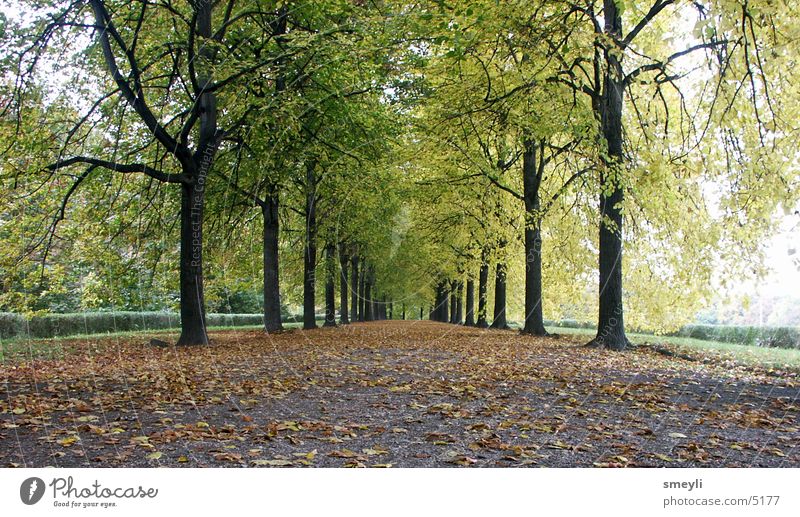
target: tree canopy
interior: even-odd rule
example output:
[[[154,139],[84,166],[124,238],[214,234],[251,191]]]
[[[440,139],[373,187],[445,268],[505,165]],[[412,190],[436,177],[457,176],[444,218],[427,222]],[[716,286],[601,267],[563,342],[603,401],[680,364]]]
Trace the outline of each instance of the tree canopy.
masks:
[[[568,0],[502,1],[207,1],[23,0],[3,20],[0,48],[0,311],[181,310],[181,345],[207,344],[205,312],[263,312],[266,332],[278,331],[288,314],[302,310],[306,327],[316,326],[316,313],[326,311],[326,322],[421,317],[478,325],[518,323],[524,333],[545,335],[544,318],[589,320],[599,327],[592,346],[626,348],[625,325],[664,332],[690,322],[719,289],[748,275],[762,275],[764,246],[784,215],[798,210],[799,18],[792,3],[763,0]]]

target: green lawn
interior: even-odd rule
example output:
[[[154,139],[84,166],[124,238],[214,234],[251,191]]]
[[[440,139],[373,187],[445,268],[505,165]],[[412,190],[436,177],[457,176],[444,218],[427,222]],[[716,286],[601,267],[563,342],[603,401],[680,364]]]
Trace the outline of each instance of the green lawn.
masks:
[[[628,333],[629,340],[636,344],[665,345],[672,346],[691,356],[693,352],[709,353],[724,359],[729,359],[741,364],[760,366],[770,368],[781,368],[800,369],[800,349],[773,348],[752,346],[682,337],[662,336],[634,333]],[[592,336],[597,332],[593,329],[580,329],[560,327],[550,327],[546,330],[553,333]]]

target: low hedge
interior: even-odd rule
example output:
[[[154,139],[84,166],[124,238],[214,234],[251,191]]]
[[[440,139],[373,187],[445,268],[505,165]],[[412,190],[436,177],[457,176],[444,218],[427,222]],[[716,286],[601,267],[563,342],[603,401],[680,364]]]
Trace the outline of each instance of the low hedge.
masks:
[[[243,326],[262,325],[264,320],[262,314],[207,314],[206,322],[209,327],[220,327]]]
[[[593,329],[597,326],[593,323],[585,322],[581,322],[577,320],[571,319],[567,319],[563,320],[557,321],[548,320],[544,320],[544,324],[547,326],[550,326],[566,328],[589,329]]]
[[[0,313],[0,339],[19,338],[45,338],[84,334],[99,334],[122,331],[154,330],[180,328],[180,314],[167,312],[140,312],[116,311],[114,312],[89,312],[83,313],[49,314],[27,318],[16,313]],[[261,314],[207,314],[208,327],[259,325],[264,322]]]
[[[697,324],[693,324],[684,327],[672,335],[682,337],[686,337],[704,340],[725,342],[767,347],[794,348],[800,348],[800,330],[796,327],[767,327]]]

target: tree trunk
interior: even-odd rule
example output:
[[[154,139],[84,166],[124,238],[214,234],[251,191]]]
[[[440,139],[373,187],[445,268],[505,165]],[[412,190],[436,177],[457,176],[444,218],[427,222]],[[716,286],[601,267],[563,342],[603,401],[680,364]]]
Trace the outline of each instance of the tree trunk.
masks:
[[[438,322],[442,322],[442,309],[443,287],[441,283],[436,286],[436,293],[434,303],[432,310],[432,319]]]
[[[339,248],[340,281],[340,324],[348,324],[349,322],[348,304],[349,292],[348,273],[349,259],[345,247],[342,243]]]
[[[265,331],[269,332],[282,330],[279,283],[279,248],[278,244],[279,232],[279,200],[276,192],[271,192],[262,207],[263,223],[263,306]]]
[[[499,261],[496,266],[495,285],[494,315],[491,327],[497,329],[508,329],[506,318],[506,265]]]
[[[457,323],[456,319],[457,315],[457,294],[456,281],[452,281],[449,285],[450,289],[450,314],[449,323],[453,324]]]
[[[463,294],[464,288],[463,281],[459,280],[457,284],[456,297],[456,314],[455,323],[460,325],[463,324]]]
[[[435,296],[434,305],[432,309],[432,315],[431,319],[440,322],[444,322],[444,306],[447,302],[446,303],[446,299],[444,283],[440,282],[441,283],[437,284]]]
[[[474,326],[476,325],[474,317],[474,280],[469,277],[467,281],[466,292],[466,315],[465,326]]]
[[[358,296],[358,320],[361,322],[365,321],[365,314],[366,302],[365,298],[366,278],[365,270],[366,270],[365,264],[362,264],[359,275]]]
[[[303,315],[304,329],[311,329],[316,328],[315,309],[315,293],[316,241],[316,189],[315,164],[309,162],[306,173],[306,240],[304,250],[304,279],[303,302]]]
[[[206,329],[205,310],[203,285],[202,248],[202,232],[204,193],[202,187],[198,192],[197,185],[184,185],[182,187],[181,204],[181,237],[180,260],[180,294],[181,334],[177,342],[177,346],[190,345],[204,345],[209,343]]]
[[[367,275],[365,281],[365,321],[374,321],[375,317],[375,310],[374,303],[372,298],[373,282],[372,268],[369,266]]]
[[[449,321],[449,285],[447,282],[443,282],[442,286],[441,314],[440,321],[446,323]]]
[[[359,257],[355,254],[351,260],[351,273],[350,277],[351,281],[349,288],[351,292],[351,307],[352,313],[351,317],[353,321],[360,321],[358,308],[359,304],[359,279]]]
[[[336,326],[335,313],[335,247],[329,243],[325,248],[325,268],[326,272],[325,293],[325,320],[323,326],[327,327]]]
[[[524,204],[526,213],[524,237],[525,259],[525,318],[522,333],[542,336],[547,335],[544,325],[542,304],[541,231],[540,197],[539,192],[543,170],[543,163],[537,164],[536,143],[527,139],[524,144],[523,167]]]
[[[277,187],[273,185],[268,191],[265,201],[262,205],[262,211],[264,224],[263,235],[263,300],[264,322],[265,332],[282,331],[279,278],[279,197]],[[279,9],[278,18],[275,23],[274,34],[279,37],[286,33],[288,10],[285,6]],[[275,91],[278,96],[287,88],[282,71],[275,80]],[[282,69],[282,62],[277,62],[277,67]]]
[[[214,93],[202,90],[198,98],[199,116],[198,144],[197,149],[191,159],[190,175],[192,184],[182,184],[181,202],[180,296],[181,300],[181,334],[176,345],[208,345],[208,339],[206,327],[203,282],[203,220],[206,182],[217,148],[217,101]],[[195,7],[197,35],[210,39],[212,32],[212,3],[206,2]],[[210,64],[213,60],[212,49],[200,47],[199,54],[205,64],[198,67],[198,83],[202,89],[212,84],[213,78]]]
[[[477,326],[480,328],[487,328],[488,326],[487,318],[488,308],[488,286],[489,266],[487,260],[486,253],[484,253],[482,257],[482,261],[479,272],[479,287],[478,291],[479,295],[478,305],[479,303]]]
[[[599,235],[599,310],[597,335],[588,345],[623,351],[629,344],[624,328],[622,290],[622,218],[621,205],[623,201],[622,178],[623,147],[622,118],[624,89],[622,66],[614,50],[604,53],[608,66],[605,76],[600,108],[603,134],[607,143],[607,159],[600,175],[600,213],[601,221]],[[620,40],[622,35],[622,21],[614,0],[604,0],[605,32]]]

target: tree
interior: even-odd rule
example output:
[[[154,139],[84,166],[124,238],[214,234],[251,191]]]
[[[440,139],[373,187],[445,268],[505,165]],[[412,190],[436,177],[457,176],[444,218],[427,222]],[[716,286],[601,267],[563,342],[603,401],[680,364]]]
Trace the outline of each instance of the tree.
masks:
[[[182,330],[178,345],[207,344],[203,282],[203,220],[208,176],[219,148],[240,129],[245,117],[223,116],[217,101],[248,75],[270,64],[273,58],[251,59],[241,66],[240,44],[241,30],[251,30],[250,19],[274,14],[256,9],[235,10],[232,1],[218,17],[213,14],[218,4],[203,2],[179,9],[166,5],[137,2],[122,4],[100,0],[85,3],[70,3],[56,7],[35,25],[36,34],[24,34],[18,54],[17,113],[24,113],[25,89],[34,79],[37,67],[48,60],[59,31],[73,35],[89,30],[96,33],[97,45],[87,48],[86,61],[96,99],[62,134],[59,158],[46,167],[55,174],[69,168],[84,167],[63,199],[65,205],[77,189],[101,168],[120,174],[143,174],[156,181],[179,185],[181,192],[180,219],[180,289]],[[82,147],[83,138],[93,133],[99,112],[115,113],[124,118],[126,128],[136,132],[140,139],[121,145],[121,138],[106,157],[102,146]],[[91,11],[92,25],[84,24],[87,7]],[[101,75],[100,67],[111,80],[106,82]],[[80,151],[90,149],[96,152],[86,155]],[[259,39],[267,46],[268,35]],[[95,61],[98,51],[103,58]]]

